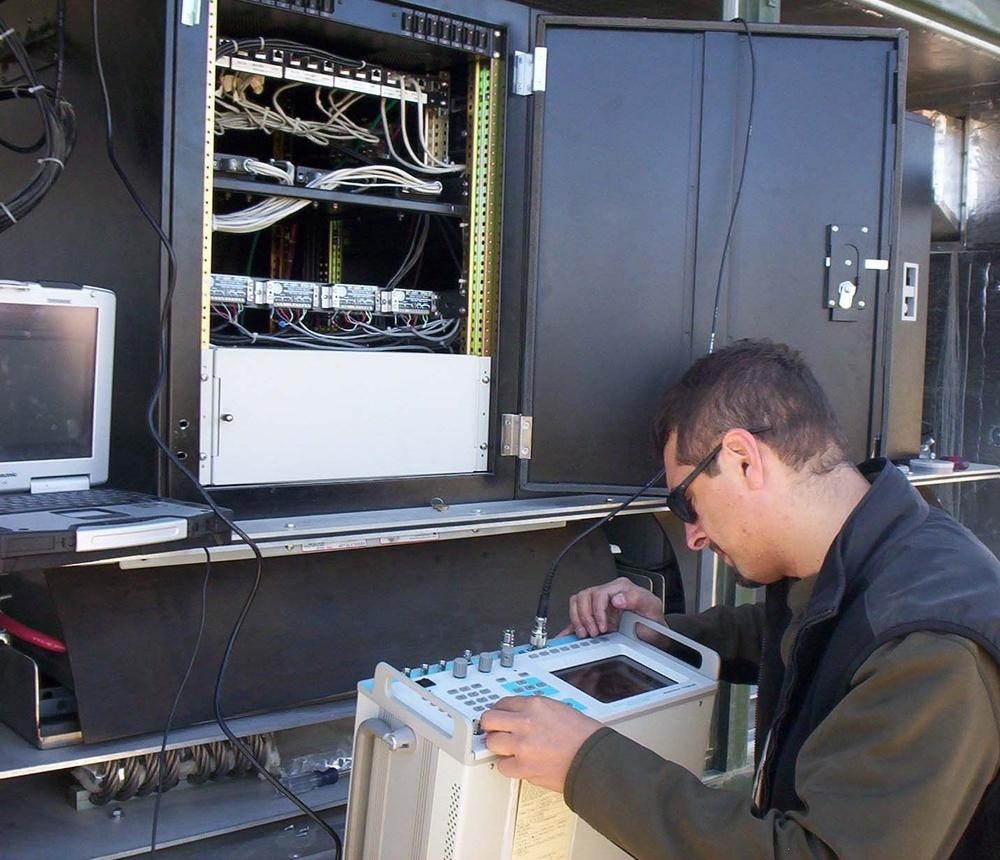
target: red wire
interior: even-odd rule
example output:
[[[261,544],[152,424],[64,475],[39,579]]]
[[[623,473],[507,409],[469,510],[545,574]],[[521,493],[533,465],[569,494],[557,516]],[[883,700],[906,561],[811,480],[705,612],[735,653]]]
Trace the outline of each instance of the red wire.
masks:
[[[58,639],[31,628],[0,612],[0,627],[4,628],[13,636],[43,649],[64,654],[67,650],[65,643]]]

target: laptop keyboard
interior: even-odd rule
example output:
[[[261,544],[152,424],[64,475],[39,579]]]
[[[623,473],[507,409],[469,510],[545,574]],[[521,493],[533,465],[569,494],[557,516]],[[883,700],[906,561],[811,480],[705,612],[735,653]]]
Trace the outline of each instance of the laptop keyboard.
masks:
[[[64,508],[80,508],[148,501],[150,497],[144,494],[122,490],[97,488],[88,490],[65,491],[32,494],[26,492],[11,494],[0,494],[0,513],[17,513]]]

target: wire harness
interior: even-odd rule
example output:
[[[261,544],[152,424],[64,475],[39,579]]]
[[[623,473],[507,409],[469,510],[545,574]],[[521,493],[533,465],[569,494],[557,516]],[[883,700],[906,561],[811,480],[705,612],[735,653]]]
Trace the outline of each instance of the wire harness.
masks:
[[[102,806],[114,801],[120,802],[172,789],[184,778],[191,784],[196,785],[244,775],[254,770],[254,763],[229,741],[221,740],[198,745],[165,751],[163,756],[153,753],[111,760],[75,767],[71,772],[92,805]],[[256,734],[241,739],[257,764],[272,771],[276,770],[279,759],[272,734]],[[163,770],[161,775],[161,757]]]
[[[379,137],[354,121],[347,116],[347,110],[365,96],[359,93],[337,94],[335,90],[314,89],[314,103],[325,119],[307,119],[291,114],[282,104],[280,96],[302,87],[299,83],[286,84],[274,91],[270,107],[253,100],[247,91],[260,95],[263,91],[263,79],[260,75],[228,74],[222,77],[216,96],[215,134],[222,135],[228,131],[262,131],[269,134],[280,132],[304,138],[321,146],[327,146],[333,141],[347,141],[356,140],[372,144],[379,143]]]
[[[39,109],[43,130],[41,139],[32,145],[18,145],[0,139],[0,145],[19,154],[27,155],[43,151],[36,159],[37,169],[24,187],[7,200],[0,200],[0,232],[7,230],[24,219],[40,202],[64,170],[72,149],[76,132],[76,119],[72,106],[59,95],[60,80],[53,90],[40,82],[23,43],[14,28],[10,27],[0,17],[0,54],[6,49],[13,55],[23,74],[15,83],[0,87],[0,102],[19,100],[33,100]],[[59,26],[60,38],[59,64],[61,76],[63,11],[64,3],[60,3]]]
[[[399,168],[389,165],[374,165],[352,168],[342,168],[317,175],[305,187],[323,190],[331,190],[342,187],[354,188],[360,191],[382,188],[401,189],[424,195],[435,195],[441,193],[442,185],[439,181],[427,181],[414,176]],[[268,198],[246,209],[231,213],[213,215],[212,224],[213,230],[221,232],[242,233],[256,232],[273,225],[310,204],[311,200],[273,197]]]

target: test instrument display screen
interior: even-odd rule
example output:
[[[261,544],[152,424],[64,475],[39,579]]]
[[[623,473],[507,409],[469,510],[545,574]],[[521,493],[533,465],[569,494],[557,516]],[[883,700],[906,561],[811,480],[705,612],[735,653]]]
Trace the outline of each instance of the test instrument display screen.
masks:
[[[653,672],[627,656],[615,656],[554,671],[552,674],[598,701],[604,703],[611,703],[644,693],[676,685],[676,681]]]

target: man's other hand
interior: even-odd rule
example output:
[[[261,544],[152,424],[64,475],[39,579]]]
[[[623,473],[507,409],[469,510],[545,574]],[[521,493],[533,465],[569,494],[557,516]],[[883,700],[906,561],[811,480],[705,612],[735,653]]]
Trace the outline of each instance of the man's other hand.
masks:
[[[570,625],[560,632],[560,636],[573,632],[580,638],[599,635],[617,629],[623,611],[631,611],[643,617],[663,623],[663,608],[659,598],[622,576],[610,582],[583,590],[572,596],[569,604]]]
[[[599,728],[600,724],[566,704],[540,696],[503,697],[481,716],[480,725],[487,734],[486,747],[501,758],[497,766],[502,775],[515,779],[525,779],[536,785],[562,793],[570,764],[585,740]]]

